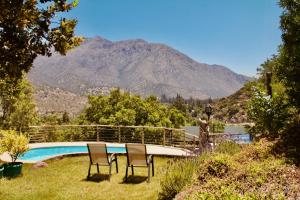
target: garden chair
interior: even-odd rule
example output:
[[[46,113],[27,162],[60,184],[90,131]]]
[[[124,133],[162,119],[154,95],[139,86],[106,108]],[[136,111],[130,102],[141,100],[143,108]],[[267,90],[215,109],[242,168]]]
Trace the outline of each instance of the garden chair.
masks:
[[[90,161],[87,179],[91,178],[90,177],[91,166],[94,165],[98,166],[97,167],[97,172],[100,173],[99,166],[109,166],[109,181],[111,177],[111,173],[112,163],[115,162],[116,166],[116,171],[118,174],[118,166],[117,155],[113,153],[114,154],[109,155],[107,151],[107,147],[106,144],[100,143],[89,143],[87,144],[89,155]]]
[[[131,167],[132,175],[134,175],[134,167],[147,167],[148,169],[148,182],[150,182],[150,169],[152,165],[152,176],[154,176],[154,162],[153,155],[147,155],[147,152],[146,145],[142,144],[126,144],[127,159],[126,172],[125,179],[127,182],[128,172],[128,168]]]

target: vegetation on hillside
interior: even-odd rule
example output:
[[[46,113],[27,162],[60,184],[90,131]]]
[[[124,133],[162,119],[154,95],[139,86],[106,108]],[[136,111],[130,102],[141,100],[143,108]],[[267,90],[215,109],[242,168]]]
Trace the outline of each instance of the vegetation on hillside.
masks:
[[[161,180],[162,190],[160,194],[161,199],[171,199],[175,197],[179,200],[184,199],[213,199],[215,200],[222,199],[299,199],[300,183],[300,169],[294,166],[285,164],[285,158],[278,158],[272,153],[274,144],[264,140],[258,143],[249,145],[242,147],[232,142],[227,142],[221,143],[213,154],[209,154],[203,155],[196,159],[194,159],[189,162],[182,162],[180,161],[172,163],[168,168],[173,169],[165,175]],[[182,169],[188,169],[186,173],[182,173]]]
[[[227,97],[222,98],[217,100],[214,100],[212,104],[214,110],[213,117],[218,120],[229,123],[243,123],[248,122],[250,121],[247,114],[247,104],[252,95],[252,88],[254,84],[255,86],[255,82],[250,82],[245,84],[242,88],[233,94]]]
[[[87,108],[85,109],[83,113],[79,118],[80,123],[91,123],[109,125],[140,125],[172,127],[179,128],[185,124],[185,117],[183,113],[175,108],[160,104],[159,100],[154,96],[150,96],[147,98],[143,99],[139,96],[133,95],[127,92],[122,92],[118,89],[110,91],[110,95],[106,96],[101,95],[97,96],[90,96]]]

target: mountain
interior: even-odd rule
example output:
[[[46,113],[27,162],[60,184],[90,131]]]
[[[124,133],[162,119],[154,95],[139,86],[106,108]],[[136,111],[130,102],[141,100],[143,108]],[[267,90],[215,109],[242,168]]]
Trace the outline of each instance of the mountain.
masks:
[[[227,96],[241,88],[244,83],[250,80],[250,78],[233,72],[224,66],[203,64],[197,62],[180,52],[170,47],[163,44],[149,43],[141,39],[113,42],[100,37],[96,37],[87,39],[78,47],[70,51],[66,56],[62,56],[55,54],[51,57],[38,57],[34,63],[34,67],[29,74],[29,78],[36,86],[49,86],[73,92],[79,94],[84,94],[89,91],[106,91],[113,87],[119,87],[141,95],[147,95],[154,94],[158,96],[165,94],[168,96],[174,96],[178,93],[185,97],[206,98],[210,97],[215,98]]]

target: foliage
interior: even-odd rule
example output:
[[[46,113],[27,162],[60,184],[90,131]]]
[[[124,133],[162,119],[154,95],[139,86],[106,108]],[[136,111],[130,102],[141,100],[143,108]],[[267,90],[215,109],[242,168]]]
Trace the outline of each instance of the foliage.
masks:
[[[283,134],[280,139],[281,140],[278,140],[274,148],[274,150],[277,154],[285,156],[287,158],[287,162],[297,164],[295,165],[300,166],[300,136],[299,138],[300,132],[300,124],[296,122],[297,123],[292,123],[286,127],[286,128]]]
[[[47,114],[49,115],[40,116],[39,121],[40,124],[47,125],[61,125],[62,123],[62,118],[56,114]]]
[[[8,152],[12,159],[12,162],[14,162],[23,154],[28,150],[28,146],[29,140],[27,137],[22,134],[18,134],[17,132],[12,130],[6,131],[2,131],[4,130],[0,131],[0,135],[2,135],[2,137],[0,140],[0,153]]]
[[[283,12],[281,16],[280,25],[282,32],[282,39],[283,43],[280,47],[278,58],[278,65],[275,66],[275,70],[278,77],[285,86],[288,95],[291,103],[293,105],[297,108],[298,112],[300,111],[300,57],[300,0],[280,0],[279,5],[283,8]]]
[[[288,122],[290,116],[289,105],[286,98],[284,94],[280,94],[274,93],[272,98],[259,89],[254,87],[254,92],[253,96],[249,102],[248,113],[249,118],[255,122],[255,126],[249,129],[252,134],[256,134],[256,136],[260,136],[265,137],[274,138],[278,137],[280,133]]]
[[[37,120],[37,116],[35,104],[33,100],[33,90],[30,84],[26,78],[25,78],[18,81],[18,83],[12,92],[8,93],[5,93],[5,89],[1,91],[0,99],[3,106],[8,106],[10,109],[4,109],[4,112],[9,110],[9,113],[3,113],[2,119],[1,124],[3,128],[8,128],[17,130],[21,131],[21,130],[26,128]],[[1,82],[0,84],[1,90],[3,87],[7,87],[7,83]],[[9,101],[9,103],[6,102]]]
[[[109,96],[101,96],[103,95],[89,97],[89,105],[84,111],[80,118],[82,123],[92,123],[110,125],[141,125],[156,126],[173,127],[178,128],[185,124],[185,117],[181,112],[174,108],[170,108],[164,105],[160,104],[156,97],[152,96],[145,99],[135,95],[132,95],[126,92],[122,92],[118,89],[116,89],[111,91]]]
[[[62,122],[66,124],[70,122],[70,118],[68,112],[65,111],[63,114],[62,118]]]
[[[224,141],[217,145],[217,146],[215,150],[215,152],[231,155],[233,155],[240,152],[242,147],[238,144],[232,141]]]
[[[232,123],[240,123],[249,122],[250,120],[248,119],[247,110],[247,103],[251,97],[252,93],[251,87],[258,84],[255,81],[251,82],[245,83],[243,87],[239,90],[233,94],[227,97],[222,98],[214,101],[212,105],[214,109],[213,118],[220,121]]]
[[[24,77],[22,76],[25,74],[31,69],[34,59],[39,55],[46,56],[50,56],[53,50],[58,52],[63,55],[71,48],[79,45],[82,40],[82,38],[74,36],[74,31],[77,21],[73,19],[58,18],[63,12],[67,12],[76,6],[78,2],[76,1],[69,3],[65,0],[47,0],[37,1],[33,0],[21,1],[2,0],[0,4],[0,81],[0,97],[3,115],[2,117],[4,121],[8,120],[13,109],[14,100],[19,96],[21,91],[17,88]],[[24,105],[18,105],[22,107]]]
[[[185,187],[189,185],[192,182],[193,178],[194,171],[197,165],[196,164],[196,160],[188,159],[186,160],[179,160],[171,162],[165,170],[165,174],[162,178],[160,183],[161,185],[162,190],[159,195],[159,199],[165,200],[172,199]]]
[[[275,144],[264,140],[257,143],[244,146],[242,150],[231,155],[227,155],[222,153],[214,153],[205,157],[199,158],[198,164],[196,172],[198,179],[193,182],[193,184],[178,195],[179,199],[255,199],[295,199],[299,198],[300,182],[299,183],[300,174],[300,170],[294,166],[285,164],[283,159],[275,157],[271,152]]]
[[[210,132],[215,133],[224,133],[225,125],[225,123],[221,121],[217,120],[211,120],[209,124],[210,130]]]
[[[55,1],[57,0],[29,1],[15,1],[5,0],[1,2],[0,7],[1,12],[0,15],[0,53],[1,57],[0,62],[0,72],[1,79],[7,76],[10,78],[18,77],[18,78],[22,77],[23,72],[28,72],[32,66],[33,60],[39,55],[45,55],[50,56],[52,48],[65,56],[66,51],[75,46],[79,45],[81,38],[77,37],[74,37],[74,29],[77,23],[75,19],[58,18],[56,13],[68,12],[77,5],[76,1],[72,3],[68,3],[67,0]]]
[[[183,97],[178,94],[177,95],[173,102],[172,101],[172,106],[178,110],[185,114],[187,113],[187,104],[186,106],[185,101]]]

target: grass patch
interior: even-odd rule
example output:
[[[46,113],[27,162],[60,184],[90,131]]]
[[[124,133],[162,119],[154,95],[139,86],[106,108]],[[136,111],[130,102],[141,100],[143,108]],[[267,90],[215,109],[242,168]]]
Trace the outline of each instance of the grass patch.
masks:
[[[119,172],[117,175],[113,164],[113,174],[110,182],[106,180],[107,176],[94,174],[92,179],[88,182],[86,179],[89,161],[88,156],[78,156],[74,157],[66,157],[61,160],[51,160],[46,162],[50,165],[46,168],[32,169],[32,165],[28,164],[24,165],[22,177],[9,180],[4,179],[0,179],[0,200],[29,199],[41,199],[45,200],[68,199],[84,199],[88,200],[103,199],[157,199],[160,191],[160,178],[168,162],[172,158],[155,157],[155,176],[151,178],[151,182],[147,184],[147,168],[135,168],[135,177],[129,177],[128,183],[124,183],[123,179],[125,175],[125,170],[126,158],[123,156],[118,157],[119,165]],[[107,175],[108,173],[108,167],[100,167],[100,172]],[[92,173],[96,173],[96,167],[93,166]]]

